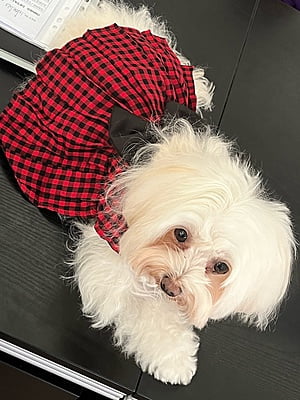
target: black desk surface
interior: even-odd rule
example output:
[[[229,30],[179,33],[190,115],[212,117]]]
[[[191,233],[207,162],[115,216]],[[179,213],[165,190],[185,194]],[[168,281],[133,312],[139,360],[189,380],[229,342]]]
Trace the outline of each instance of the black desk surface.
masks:
[[[140,372],[132,360],[126,360],[112,346],[109,332],[89,329],[89,322],[80,316],[80,304],[77,292],[59,277],[67,271],[63,263],[65,252],[65,234],[55,216],[43,214],[24,199],[17,187],[1,154],[0,192],[0,338],[24,348],[124,393],[134,392],[136,398],[141,397],[152,399],[218,399],[295,400],[300,398],[300,356],[299,269],[296,264],[289,296],[282,308],[277,325],[263,334],[231,321],[211,324],[202,332],[198,372],[188,387],[163,385],[144,373],[139,382]],[[153,6],[154,13],[165,17],[176,34],[179,46],[193,63],[207,66],[207,76],[216,83],[215,107],[213,113],[204,116],[232,138],[237,138],[241,150],[249,152],[255,165],[263,169],[270,188],[292,208],[296,232],[300,226],[299,182],[297,174],[300,169],[300,119],[299,115],[300,99],[300,13],[276,0],[221,0],[214,2],[207,0],[192,0],[174,3],[169,0],[143,2]],[[2,61],[0,67],[1,109],[8,102],[13,89],[23,78],[22,72]]]

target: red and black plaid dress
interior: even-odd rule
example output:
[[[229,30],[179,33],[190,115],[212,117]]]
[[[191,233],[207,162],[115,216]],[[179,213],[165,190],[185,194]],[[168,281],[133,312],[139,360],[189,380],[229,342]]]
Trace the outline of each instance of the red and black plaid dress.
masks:
[[[13,170],[19,185],[30,201],[39,207],[55,211],[65,216],[96,217],[97,221],[95,227],[100,236],[106,240],[114,250],[118,251],[118,241],[121,229],[118,217],[105,212],[104,188],[107,182],[113,179],[120,163],[120,158],[108,139],[109,122],[114,104],[148,121],[158,121],[163,116],[165,104],[169,101],[175,101],[195,111],[196,99],[191,66],[182,66],[165,39],[152,35],[150,31],[140,32],[134,29],[121,27],[115,24],[102,29],[89,30],[83,37],[72,40],[61,49],[56,49],[47,53],[37,66],[37,74],[27,85],[25,89],[14,95],[10,103],[0,116],[0,143]]]

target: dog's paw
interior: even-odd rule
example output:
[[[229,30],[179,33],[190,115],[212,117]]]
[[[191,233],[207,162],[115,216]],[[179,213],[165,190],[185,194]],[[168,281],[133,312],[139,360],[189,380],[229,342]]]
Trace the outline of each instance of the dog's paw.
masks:
[[[161,360],[157,360],[149,364],[145,369],[143,365],[141,365],[143,370],[154,376],[154,378],[161,381],[165,383],[186,385],[190,383],[192,379],[195,374],[197,368],[197,364],[196,357],[190,356],[183,356],[179,357],[174,354],[174,357],[170,358],[162,358]]]

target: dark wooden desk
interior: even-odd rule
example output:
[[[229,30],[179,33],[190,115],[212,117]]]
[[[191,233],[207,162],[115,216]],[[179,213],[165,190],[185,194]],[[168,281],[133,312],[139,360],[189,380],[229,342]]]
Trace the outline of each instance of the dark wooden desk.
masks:
[[[114,399],[133,393],[134,398],[163,399],[218,399],[295,400],[300,398],[300,360],[299,273],[296,265],[289,297],[282,310],[277,326],[271,331],[260,333],[230,321],[209,325],[202,333],[202,343],[199,355],[199,369],[191,384],[186,387],[165,385],[140,372],[132,360],[126,360],[112,345],[109,331],[94,331],[80,313],[79,293],[59,277],[67,272],[64,263],[66,237],[58,219],[52,214],[42,213],[23,198],[1,154],[0,183],[0,344],[2,365],[0,365],[0,388],[6,387],[12,379],[21,387],[22,378],[18,374],[23,371],[50,385],[49,398],[60,398],[53,385],[61,389],[61,398],[88,398],[93,392]],[[207,76],[216,83],[215,107],[212,113],[204,117],[222,129],[230,137],[238,139],[241,149],[251,153],[256,166],[263,168],[270,187],[291,206],[297,231],[300,216],[298,171],[299,163],[300,49],[298,41],[300,34],[300,13],[276,0],[221,0],[214,2],[207,0],[192,0],[174,3],[169,0],[149,0],[143,2],[153,6],[154,13],[163,15],[178,37],[179,46],[193,63],[207,66]],[[24,79],[24,72],[2,61],[0,67],[0,109],[8,102],[14,87]],[[22,399],[35,397],[24,389]],[[15,369],[3,372],[6,365],[13,365]]]

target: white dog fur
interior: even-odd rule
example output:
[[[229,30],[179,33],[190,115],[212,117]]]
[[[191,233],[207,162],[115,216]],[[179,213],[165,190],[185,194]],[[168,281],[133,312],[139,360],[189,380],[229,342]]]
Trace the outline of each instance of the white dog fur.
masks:
[[[126,220],[129,229],[121,237],[119,254],[113,251],[107,243],[98,236],[92,225],[79,225],[82,235],[74,254],[73,265],[82,300],[84,314],[92,319],[94,328],[113,327],[115,343],[128,355],[132,355],[140,367],[161,381],[176,384],[188,384],[195,373],[199,340],[194,328],[203,328],[209,320],[217,320],[236,315],[242,320],[262,329],[275,317],[279,306],[288,288],[295,246],[288,209],[284,204],[269,198],[262,184],[260,175],[236,154],[231,143],[207,128],[202,132],[195,132],[189,122],[180,118],[161,130],[157,129],[158,143],[147,145],[137,154],[132,167],[118,177],[107,192],[107,199]],[[189,61],[176,51],[174,39],[160,20],[152,18],[145,7],[135,10],[122,4],[104,0],[99,7],[81,15],[71,22],[54,42],[53,47],[62,45],[69,40],[81,35],[86,29],[106,26],[114,23],[143,30],[150,29],[155,34],[166,38],[182,62],[188,65]],[[202,68],[196,68],[194,76],[199,109],[210,107],[213,87],[205,77]],[[164,277],[168,277],[169,292],[174,289],[179,291],[177,297],[171,297],[162,290],[161,285]],[[188,238],[183,242],[176,240],[175,229],[184,229]],[[215,270],[220,263],[226,263],[228,270],[223,274]]]

